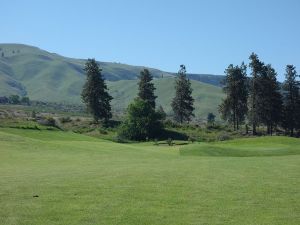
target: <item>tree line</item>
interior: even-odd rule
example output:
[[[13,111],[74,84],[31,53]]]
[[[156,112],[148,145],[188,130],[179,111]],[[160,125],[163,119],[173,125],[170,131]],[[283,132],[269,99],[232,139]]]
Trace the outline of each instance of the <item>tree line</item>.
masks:
[[[0,104],[9,104],[18,105],[16,104],[30,105],[30,101],[29,97],[25,96],[21,97],[23,96],[15,95],[11,95],[8,97],[4,96],[0,96]]]
[[[277,81],[277,74],[274,68],[269,64],[262,62],[256,54],[252,53],[249,58],[250,62],[248,66],[251,72],[250,77],[247,76],[247,66],[243,63],[239,66],[229,65],[225,72],[225,77],[223,90],[226,96],[218,108],[222,118],[233,126],[234,130],[239,130],[241,125],[245,123],[248,132],[248,123],[251,127],[253,135],[257,135],[257,129],[260,125],[266,127],[267,133],[271,135],[279,127],[283,128],[290,136],[294,136],[296,130],[300,131],[300,82],[297,80],[298,76],[295,66],[291,65],[286,65],[285,75],[285,79],[282,84]]]
[[[140,73],[138,84],[138,93],[136,98],[128,105],[126,116],[121,126],[119,134],[125,138],[135,140],[145,140],[149,138],[156,138],[160,136],[163,131],[163,124],[162,122],[166,116],[162,106],[157,107],[156,104],[155,87],[153,83],[153,77],[148,69],[143,69]],[[84,84],[81,96],[83,101],[86,105],[89,112],[92,114],[95,121],[104,123],[102,125],[107,125],[112,116],[110,103],[113,98],[109,95],[107,86],[101,72],[102,70],[94,59],[88,59],[84,69],[87,75],[85,84]],[[175,95],[171,103],[174,114],[174,120],[180,123],[192,121],[191,120],[194,115],[193,112],[194,110],[191,83],[186,74],[186,69],[184,65],[181,65],[175,81]]]

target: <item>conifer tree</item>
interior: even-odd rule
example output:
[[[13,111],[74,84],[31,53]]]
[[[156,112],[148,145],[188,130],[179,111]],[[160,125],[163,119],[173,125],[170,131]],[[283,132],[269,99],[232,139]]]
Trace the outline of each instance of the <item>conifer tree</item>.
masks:
[[[284,97],[284,108],[283,127],[288,131],[289,131],[290,136],[294,136],[294,131],[297,126],[299,122],[299,110],[300,106],[299,101],[300,103],[299,88],[299,81],[297,80],[298,74],[297,76],[296,68],[292,65],[287,65],[286,68],[285,80],[283,85]]]
[[[247,105],[248,91],[248,86],[246,70],[246,67],[243,62],[241,66],[237,66],[229,65],[225,72],[226,73],[226,77],[224,81],[224,86],[223,90],[226,94],[226,98],[223,101],[219,107],[219,111],[223,119],[233,124],[234,130],[238,130],[240,125],[244,120],[248,109]]]
[[[194,104],[194,100],[192,96],[192,92],[191,83],[186,74],[186,69],[184,65],[181,65],[175,83],[175,92],[176,90],[175,96],[172,101],[171,105],[174,112],[174,119],[179,122],[182,123],[185,121],[189,122],[194,115],[193,113],[194,109],[193,102]]]
[[[259,85],[257,96],[259,96],[259,101],[257,105],[257,112],[259,119],[263,124],[267,126],[267,133],[272,135],[273,128],[280,122],[282,113],[282,101],[281,88],[277,80],[277,74],[275,70],[269,65],[265,65],[267,66],[263,66],[261,76],[259,77],[259,81],[258,85]]]
[[[149,102],[152,107],[155,108],[155,99],[158,97],[154,95],[155,88],[153,83],[152,82],[153,78],[148,69],[145,69],[140,72],[140,74],[138,86],[139,91],[138,93],[138,97],[139,97],[143,100]]]
[[[98,65],[95,59],[88,59],[85,65],[85,71],[87,76],[85,85],[84,84],[81,96],[83,101],[86,105],[88,110],[93,116],[95,121],[104,120],[102,121],[106,122],[110,119],[112,115],[110,102],[113,98],[109,95],[107,86],[101,73],[101,69]]]
[[[258,56],[254,53],[252,53],[249,58],[250,60],[249,66],[251,69],[251,76],[250,87],[249,92],[250,90],[249,113],[249,118],[250,122],[252,125],[252,131],[253,135],[256,135],[256,128],[259,123],[259,100],[260,102],[259,95],[260,88],[259,83],[259,79],[261,75],[263,69],[264,63],[259,60]]]

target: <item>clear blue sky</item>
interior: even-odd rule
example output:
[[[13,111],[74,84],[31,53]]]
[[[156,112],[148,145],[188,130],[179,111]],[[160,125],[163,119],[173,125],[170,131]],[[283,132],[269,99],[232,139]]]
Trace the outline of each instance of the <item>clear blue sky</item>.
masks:
[[[93,57],[101,61],[120,62],[135,65],[143,65],[173,72],[178,70],[180,64],[186,64],[188,72],[197,73],[223,74],[224,70],[230,63],[239,64],[243,61],[248,62],[248,57],[252,51],[256,52],[263,61],[273,65],[282,79],[286,64],[294,64],[300,73],[300,0],[207,0],[181,0],[126,0],[91,1],[87,0],[76,1],[58,0],[40,1],[26,0],[2,0],[0,16],[0,43],[21,43],[33,45],[49,51],[58,53],[65,56],[80,58]]]

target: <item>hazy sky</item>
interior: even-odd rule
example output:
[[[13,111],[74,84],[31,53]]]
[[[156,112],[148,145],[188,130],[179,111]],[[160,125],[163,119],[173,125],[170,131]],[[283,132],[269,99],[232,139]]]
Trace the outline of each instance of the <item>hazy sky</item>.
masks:
[[[205,0],[187,0],[183,1],[169,0],[123,0],[95,1],[83,0],[79,1],[53,0],[46,1],[18,0],[0,0],[1,5],[0,18],[0,43],[21,43],[33,45],[49,51],[70,57],[83,58],[93,57],[101,61],[120,62],[135,65],[143,65],[173,72],[177,71],[180,64],[186,64],[188,72],[197,73],[223,74],[224,70],[230,63],[239,64],[243,61],[248,62],[248,57],[252,51],[256,52],[263,61],[272,64],[282,79],[286,64],[295,64],[300,74],[300,0],[294,0],[235,0]]]

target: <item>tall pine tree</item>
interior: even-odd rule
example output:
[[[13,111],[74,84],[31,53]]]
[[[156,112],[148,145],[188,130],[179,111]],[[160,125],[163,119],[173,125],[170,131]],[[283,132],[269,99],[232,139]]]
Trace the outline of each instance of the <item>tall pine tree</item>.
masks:
[[[268,134],[272,135],[273,128],[277,126],[281,120],[282,112],[282,101],[281,88],[277,80],[277,74],[275,70],[270,65],[262,66],[261,76],[257,79],[259,80],[258,85],[258,90],[257,94],[259,101],[257,105],[257,112],[259,119],[259,121],[266,125]]]
[[[138,84],[138,91],[139,89],[138,96],[143,100],[149,102],[152,107],[155,108],[155,99],[158,97],[154,95],[155,88],[153,83],[152,82],[153,78],[148,69],[141,70]]]
[[[219,107],[219,111],[223,119],[233,124],[234,130],[238,130],[240,125],[244,120],[248,109],[247,105],[248,91],[248,84],[246,71],[246,67],[243,62],[241,66],[237,66],[229,65],[225,72],[226,73],[226,77],[224,81],[224,86],[223,90],[226,94],[226,98],[223,101]]]
[[[299,122],[299,110],[300,106],[299,85],[299,81],[297,80],[298,74],[297,76],[296,68],[292,65],[287,65],[286,68],[285,80],[283,85],[284,97],[284,110],[283,127],[288,131],[289,131],[290,136],[294,136],[294,131],[297,126]]]
[[[102,121],[106,122],[110,119],[112,115],[110,102],[113,98],[109,95],[107,86],[101,73],[101,70],[98,65],[95,59],[88,59],[85,65],[84,69],[87,75],[86,82],[83,87],[82,94],[81,94],[83,102],[86,104],[88,110],[93,116],[95,121],[104,120]]]
[[[175,90],[176,92],[171,104],[174,114],[174,119],[179,122],[182,123],[185,121],[189,122],[194,115],[193,113],[194,109],[193,102],[194,104],[194,100],[192,96],[192,92],[191,83],[186,74],[186,69],[184,65],[180,65],[180,69],[178,73],[178,77],[176,78],[175,85]]]
[[[254,53],[252,53],[249,58],[250,60],[249,66],[251,69],[251,77],[252,75],[250,82],[250,89],[249,114],[249,118],[250,122],[252,125],[252,131],[253,135],[256,135],[256,128],[260,121],[259,120],[259,104],[260,98],[259,100],[260,93],[260,89],[259,82],[261,74],[262,74],[264,63],[259,60],[258,56]]]

